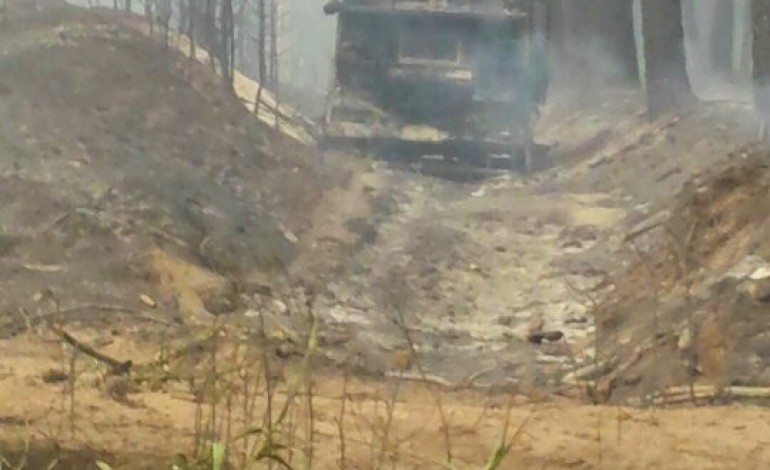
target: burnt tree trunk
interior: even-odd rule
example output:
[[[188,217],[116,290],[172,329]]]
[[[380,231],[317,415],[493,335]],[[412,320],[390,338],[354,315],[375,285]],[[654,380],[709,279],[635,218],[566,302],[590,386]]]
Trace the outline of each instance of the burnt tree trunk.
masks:
[[[247,4],[244,2],[236,16],[236,34],[234,50],[236,54],[235,64],[237,68],[244,70],[246,61],[245,60],[246,35],[245,26],[246,22],[245,19],[244,6]]]
[[[686,106],[694,100],[686,67],[681,0],[642,0],[642,27],[644,50],[646,97],[649,117],[653,120],[666,112]]]
[[[148,23],[150,37],[154,36],[154,24],[153,11],[152,13],[153,7],[153,3],[148,0],[144,4],[144,12],[146,20]]]
[[[190,12],[189,12],[187,0],[179,0],[177,9],[178,13],[178,27],[177,31],[178,35],[184,35],[188,31],[186,31],[189,19],[188,20]]]
[[[735,10],[732,1],[718,1],[715,7],[712,29],[711,40],[711,62],[717,75],[723,79],[729,79],[733,70],[733,42],[734,38],[733,31]]]
[[[261,102],[264,84],[267,77],[266,68],[266,17],[267,13],[266,8],[266,0],[258,0],[258,20],[259,24],[258,37],[258,81],[259,81],[257,93],[255,99],[255,106],[254,110],[255,114],[258,114]]]
[[[269,81],[270,87],[275,94],[278,82],[278,39],[279,29],[278,6],[278,0],[270,0],[270,32],[269,71]]]
[[[230,76],[233,87],[234,87],[236,68],[236,20],[233,8],[233,0],[227,0],[229,4],[229,29],[230,27],[229,36],[229,57],[228,57],[230,68]]]
[[[622,67],[623,78],[635,86],[640,86],[636,46],[634,33],[633,0],[615,0],[604,4],[600,11],[604,12],[597,27],[603,29],[608,49]],[[601,27],[601,23],[606,24]]]
[[[697,13],[696,4],[697,0],[682,0],[683,16],[683,24],[685,27],[685,32],[688,38],[692,41],[699,41],[701,36],[697,19]]]
[[[232,0],[222,0],[220,15],[220,32],[219,57],[222,76],[229,87],[233,88],[234,73],[234,69],[232,61],[233,56],[232,51],[234,31],[234,24]]]
[[[208,51],[209,55],[209,62],[212,70],[215,70],[215,62],[214,58],[218,49],[216,33],[216,0],[206,0],[204,18],[204,29],[205,47]]]
[[[639,76],[634,29],[634,0],[562,0],[558,2],[534,2],[547,6],[551,20],[549,28],[549,42],[555,55],[553,64],[555,75],[570,86],[578,85],[588,90],[595,90],[607,85],[639,85]]]
[[[169,47],[170,43],[170,23],[173,12],[172,9],[171,0],[156,0],[156,7],[157,21],[162,30],[163,37],[164,46]]]
[[[191,58],[195,59],[197,55],[196,48],[196,37],[195,39],[196,29],[195,27],[196,23],[196,17],[197,11],[195,8],[195,0],[188,0],[188,6],[187,8],[188,12],[187,36],[189,37],[190,47],[189,53]]]
[[[752,52],[753,66],[754,100],[755,107],[765,123],[765,128],[770,118],[770,0],[752,0]]]

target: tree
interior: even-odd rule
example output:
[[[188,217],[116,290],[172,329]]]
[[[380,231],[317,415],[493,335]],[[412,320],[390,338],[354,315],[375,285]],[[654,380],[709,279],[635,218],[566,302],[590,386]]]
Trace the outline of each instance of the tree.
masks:
[[[258,114],[261,101],[264,84],[266,77],[266,30],[265,32],[267,10],[266,12],[266,0],[258,0],[258,56],[258,83],[259,81],[257,93],[255,99],[255,106],[254,110],[255,114]]]
[[[196,4],[196,0],[187,0],[188,4],[187,9],[188,16],[187,33],[190,43],[190,57],[194,59],[196,56],[196,40],[195,38],[196,30],[195,26],[196,22],[197,9],[195,8]]]
[[[685,35],[692,41],[698,41],[701,36],[697,19],[697,15],[696,0],[682,0],[683,16],[683,25],[685,28]]]
[[[153,0],[144,0],[144,14],[149,27],[149,32],[150,36],[153,36],[154,32],[153,4]]]
[[[733,71],[733,47],[734,37],[733,33],[735,9],[733,1],[717,1],[715,7],[710,40],[711,56],[711,62],[716,73],[721,79],[729,79]]]
[[[754,99],[755,107],[763,121],[763,138],[767,140],[767,124],[770,119],[770,55],[767,51],[770,51],[770,0],[752,0],[752,47],[753,69]]]
[[[173,13],[172,9],[171,0],[155,0],[157,13],[157,20],[163,32],[164,43],[167,47],[169,45],[170,21]]]
[[[681,0],[641,0],[642,14],[642,30],[644,50],[646,96],[649,117],[653,119],[668,111],[688,106],[694,99],[686,67]]]
[[[220,66],[222,75],[228,85],[232,88],[234,77],[234,47],[235,27],[233,12],[232,0],[222,0],[220,15],[220,33],[219,54]]]
[[[189,4],[187,0],[178,0],[178,5],[177,9],[179,18],[178,19],[178,34],[183,35],[187,33],[187,29],[189,24],[189,17],[190,15]]]
[[[269,62],[270,66],[269,79],[270,87],[274,93],[277,89],[278,79],[278,43],[279,25],[278,4],[278,0],[270,0],[270,45]]]
[[[210,65],[213,71],[215,69],[214,55],[219,48],[217,44],[216,25],[216,0],[206,0],[204,18],[204,47],[208,50],[210,59]]]

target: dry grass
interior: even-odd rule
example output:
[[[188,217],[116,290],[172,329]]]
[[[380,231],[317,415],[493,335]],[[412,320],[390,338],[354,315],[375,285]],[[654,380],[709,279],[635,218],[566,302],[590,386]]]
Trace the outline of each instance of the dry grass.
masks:
[[[385,395],[374,399],[372,409],[363,409],[351,396],[346,377],[337,393],[338,411],[333,429],[329,427],[328,405],[319,411],[315,403],[320,399],[328,401],[329,389],[318,396],[314,363],[316,359],[318,328],[312,309],[312,294],[307,294],[301,303],[282,298],[294,314],[307,315],[307,330],[296,337],[301,338],[293,358],[286,360],[275,354],[282,342],[268,335],[263,319],[256,335],[245,337],[234,327],[219,319],[197,333],[195,340],[160,345],[156,360],[134,366],[130,376],[120,381],[124,392],[120,396],[110,395],[116,406],[141,406],[132,397],[138,390],[182,388],[193,403],[192,416],[178,416],[174,419],[193,423],[190,446],[179,450],[176,463],[180,469],[212,470],[225,468],[242,470],[260,468],[291,469],[331,468],[328,449],[337,449],[338,454],[333,460],[336,468],[360,468],[361,462],[371,469],[402,468],[405,462],[423,462],[421,468],[468,468],[456,460],[451,415],[444,405],[443,391],[426,379],[423,386],[439,416],[443,457],[404,450],[416,431],[404,432],[401,425],[404,381],[398,377],[392,380]],[[85,418],[82,412],[94,383],[84,383],[79,378],[86,372],[104,377],[95,384],[106,393],[113,389],[107,368],[93,365],[79,350],[62,341],[62,368],[65,372],[62,441],[74,442],[83,437],[79,430]],[[491,470],[500,468],[525,427],[529,417],[517,425],[511,419],[512,402],[509,401],[505,418],[501,420],[498,443],[489,442],[492,452],[483,468]],[[403,317],[399,316],[410,358],[404,369],[412,365],[425,376],[410,330]],[[20,454],[23,458],[8,468],[26,468],[26,456],[30,450],[30,439],[26,439]],[[29,333],[32,341],[46,340],[52,336],[50,330]],[[183,365],[191,360],[197,364],[192,368]],[[490,411],[484,408],[482,416]]]

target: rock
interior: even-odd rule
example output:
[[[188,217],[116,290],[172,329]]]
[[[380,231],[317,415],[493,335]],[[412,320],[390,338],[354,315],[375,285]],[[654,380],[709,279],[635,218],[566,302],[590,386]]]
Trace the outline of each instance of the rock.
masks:
[[[559,236],[561,240],[570,240],[570,242],[595,241],[598,237],[597,233],[598,229],[594,226],[590,225],[578,225],[573,227],[567,227],[562,230]]]
[[[764,303],[770,302],[770,279],[766,280],[757,280],[749,281],[745,289],[748,294],[756,301]]]
[[[770,278],[770,268],[763,266],[758,268],[749,276],[750,279],[755,280],[762,280]]]
[[[255,318],[259,318],[261,314],[262,313],[258,311],[253,309],[249,309],[244,312],[244,316],[247,318],[253,319]]]
[[[531,318],[527,326],[527,331],[528,335],[531,334],[535,334],[541,332],[545,324],[544,318],[542,314],[537,314]]]
[[[214,315],[219,315],[231,313],[235,311],[237,307],[236,306],[232,299],[225,296],[208,296],[203,300],[204,308],[210,313]]]
[[[43,373],[41,378],[44,383],[49,384],[60,383],[69,380],[69,374],[63,371],[56,369],[49,369]]]
[[[198,295],[205,309],[210,313],[214,315],[218,315],[232,313],[237,309],[238,301],[238,295],[235,286],[230,281],[198,290]]]
[[[769,268],[768,264],[762,257],[755,255],[749,255],[742,259],[729,270],[725,277],[729,278],[740,279],[762,280],[765,273]]]
[[[284,236],[289,242],[293,244],[297,244],[299,241],[298,237],[291,231],[283,228],[282,232]]]
[[[347,343],[353,339],[353,335],[352,331],[347,330],[345,331],[339,330],[335,331],[323,332],[319,334],[318,339],[319,346],[324,347],[340,346]]]
[[[588,318],[586,316],[580,315],[578,316],[570,317],[565,320],[565,324],[584,324],[588,322]]]
[[[527,341],[537,345],[541,345],[545,341],[552,343],[555,342],[560,341],[564,336],[563,332],[554,330],[556,331],[548,331],[532,332],[527,335]]]
[[[549,331],[543,333],[543,339],[550,342],[556,342],[561,340],[564,336],[563,332],[559,331]]]
[[[550,354],[544,353],[536,359],[536,363],[543,365],[554,365],[552,364],[560,365],[567,364],[570,360],[569,355],[561,354]]]
[[[318,343],[320,347],[338,346],[349,342],[354,339],[356,330],[354,326],[348,323],[328,323],[318,330],[317,337]]]
[[[572,248],[579,249],[583,247],[583,244],[578,240],[571,240],[562,244],[561,247],[563,249],[568,249]]]
[[[157,307],[157,303],[154,299],[149,296],[145,294],[141,294],[138,299],[142,302],[141,303],[148,307],[153,309]]]
[[[296,352],[296,347],[292,342],[288,341],[284,341],[275,348],[275,354],[279,357],[285,359],[295,354]]]
[[[622,385],[627,386],[632,386],[637,385],[641,383],[642,379],[641,375],[637,374],[630,374],[625,376],[621,377],[620,381]]]
[[[273,299],[272,303],[277,312],[282,315],[287,313],[288,312],[288,308],[286,304],[282,301],[277,299]]]

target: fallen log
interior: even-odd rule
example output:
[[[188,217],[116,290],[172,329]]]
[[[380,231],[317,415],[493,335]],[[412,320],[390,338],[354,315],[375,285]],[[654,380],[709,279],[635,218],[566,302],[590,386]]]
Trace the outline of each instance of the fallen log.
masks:
[[[424,374],[408,372],[394,371],[387,371],[384,375],[390,378],[395,378],[401,380],[425,383],[431,383],[446,388],[454,388],[458,385],[447,380],[437,376],[429,374]]]
[[[581,382],[594,379],[610,371],[614,367],[617,362],[617,358],[613,358],[601,361],[600,361],[578,369],[565,375],[562,379],[563,383],[573,384],[577,385]]]
[[[125,361],[120,361],[98,351],[88,345],[83,343],[75,338],[71,334],[56,326],[50,324],[50,329],[65,342],[77,350],[96,360],[109,366],[113,375],[125,375],[130,371],[133,364],[131,360]]]
[[[660,392],[652,394],[647,397],[649,402],[656,405],[675,404],[681,404],[689,401],[722,398],[749,399],[770,399],[770,387],[729,386],[720,388],[712,385],[696,385],[691,390],[689,386],[683,386],[671,387]]]

